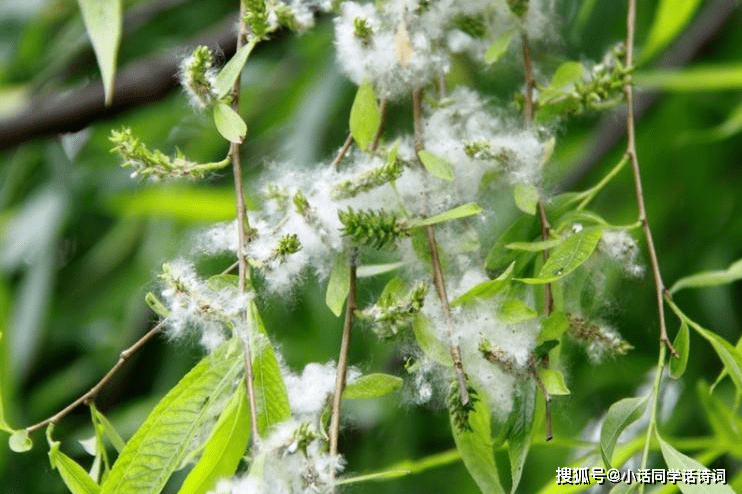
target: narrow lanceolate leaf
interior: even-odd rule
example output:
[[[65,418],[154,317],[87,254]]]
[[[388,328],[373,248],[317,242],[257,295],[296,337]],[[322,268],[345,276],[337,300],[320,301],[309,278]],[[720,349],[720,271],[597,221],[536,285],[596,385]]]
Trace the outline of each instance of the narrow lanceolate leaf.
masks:
[[[661,0],[659,4],[648,36],[640,56],[641,62],[644,62],[652,58],[657,54],[675,38],[690,20],[703,0]]]
[[[673,346],[678,354],[678,358],[671,358],[669,364],[669,373],[672,378],[679,379],[683,374],[686,368],[689,356],[689,329],[686,321],[682,319],[680,328],[673,342]]]
[[[287,391],[283,380],[278,362],[259,313],[255,301],[250,301],[248,305],[249,317],[255,336],[252,340],[251,350],[253,357],[253,380],[257,410],[257,420],[259,432],[262,434],[272,425],[290,418],[291,413]]]
[[[560,238],[556,238],[552,239],[529,242],[513,242],[505,245],[505,249],[516,250],[520,250],[530,252],[539,252],[544,250],[551,249],[562,243],[564,239]]]
[[[508,453],[511,469],[511,476],[512,482],[511,493],[517,492],[517,488],[521,478],[524,465],[531,442],[531,437],[534,426],[535,420],[536,399],[535,388],[529,381],[520,386],[521,392],[516,394],[514,398],[513,411],[514,417],[507,437],[508,441]]]
[[[222,136],[229,141],[235,143],[242,143],[246,135],[247,127],[245,123],[238,113],[229,106],[223,103],[218,103],[214,108],[213,115],[214,121],[217,129]]]
[[[611,467],[612,456],[618,439],[621,433],[631,424],[640,418],[646,409],[648,401],[648,397],[638,397],[634,398],[625,398],[613,404],[609,409],[601,429],[600,451],[607,469]]]
[[[342,309],[350,289],[350,268],[347,255],[341,253],[336,258],[329,278],[326,296],[326,304],[337,317],[341,317]]]
[[[431,330],[429,320],[423,315],[418,313],[413,321],[413,333],[418,344],[428,358],[445,367],[452,367],[452,361],[448,349],[440,341]]]
[[[486,64],[492,64],[496,63],[507,50],[513,38],[517,32],[517,30],[511,30],[505,32],[499,36],[487,50],[484,55],[484,60]]]
[[[365,150],[372,144],[381,123],[381,115],[373,85],[370,80],[364,80],[359,87],[354,100],[351,110],[349,124],[351,134],[359,147]]]
[[[106,417],[93,406],[93,411],[96,420],[102,427],[104,433],[119,454],[122,452],[125,447],[125,442],[118,432]]]
[[[684,288],[696,288],[701,287],[714,286],[731,283],[736,281],[742,279],[742,258],[732,264],[726,270],[718,270],[701,272],[681,279],[674,283],[670,290],[672,294]]]
[[[634,80],[638,85],[649,88],[658,88],[670,91],[687,92],[704,91],[735,90],[742,86],[742,64],[718,64],[717,65],[699,66],[681,70],[664,70],[660,69],[647,71],[637,72],[633,75]]]
[[[504,490],[500,482],[497,468],[494,457],[490,420],[490,413],[483,395],[480,392],[481,399],[474,403],[473,409],[468,416],[468,422],[470,429],[457,427],[451,415],[451,425],[455,443],[460,453],[463,462],[472,477],[479,487],[483,494],[504,494]]]
[[[85,26],[92,43],[101,74],[104,89],[106,105],[110,104],[112,100],[116,71],[116,60],[121,37],[122,15],[121,0],[78,0]]]
[[[101,491],[101,487],[95,483],[88,473],[77,463],[59,450],[60,442],[53,442],[48,453],[51,466],[58,471],[69,491],[73,494],[97,494]]]
[[[565,383],[563,374],[557,370],[546,368],[544,368],[539,370],[540,377],[546,389],[550,395],[567,395],[571,393]]]
[[[459,206],[447,211],[422,220],[416,221],[411,223],[410,226],[414,227],[427,226],[462,218],[474,215],[479,214],[484,210],[477,204],[472,202]]]
[[[691,130],[680,136],[679,141],[682,143],[707,143],[719,141],[729,138],[741,132],[742,132],[742,103],[731,110],[726,120],[716,126],[709,129],[699,130]]]
[[[198,439],[207,425],[220,412],[217,408],[220,402],[231,394],[244,368],[244,359],[240,339],[234,338],[219,347],[211,354],[203,359],[162,399],[126,445],[109,474],[101,489],[101,494],[158,494],[171,475],[198,444]]]
[[[727,341],[718,335],[710,331],[703,328],[692,321],[688,320],[689,324],[712,345],[717,354],[724,365],[724,369],[728,372],[732,380],[737,388],[738,392],[742,392],[742,351],[732,345]]]
[[[205,447],[200,459],[191,471],[177,494],[203,494],[212,489],[220,478],[233,475],[246,451],[250,434],[250,419],[245,386],[240,385],[221,415]]]
[[[518,323],[533,319],[537,317],[538,313],[519,299],[509,299],[504,301],[498,312],[498,317],[502,322],[511,324]]]
[[[463,294],[459,296],[451,302],[451,306],[470,304],[481,298],[489,298],[505,290],[509,285],[511,275],[514,268],[515,262],[512,262],[504,272],[494,280],[489,280],[476,285]]]
[[[234,84],[241,72],[250,54],[257,41],[253,40],[242,46],[216,76],[214,85],[219,99],[224,98],[231,90]]]
[[[392,375],[380,373],[366,375],[361,377],[345,387],[343,394],[343,399],[362,399],[379,397],[393,392],[400,388],[403,382],[401,378]]]
[[[575,270],[587,260],[594,251],[601,237],[601,229],[598,227],[589,227],[568,237],[557,247],[553,249],[549,258],[540,270],[536,278],[531,278],[519,279],[523,282],[533,284],[537,284],[550,283],[563,277]]]
[[[655,436],[660,446],[663,457],[669,469],[675,469],[681,471],[687,471],[691,470],[698,471],[702,471],[707,470],[705,466],[696,460],[682,453],[661,438],[655,429]],[[717,483],[707,484],[687,484],[681,481],[676,484],[683,494],[733,494],[734,492],[730,486],[726,484]]]
[[[451,182],[454,178],[453,168],[449,162],[438,156],[425,150],[418,151],[418,157],[423,165],[430,174],[445,181]]]
[[[360,278],[377,276],[378,275],[393,271],[402,267],[406,264],[402,262],[396,262],[394,263],[376,264],[359,266],[357,269],[357,276]]]
[[[538,191],[534,185],[526,183],[519,183],[514,186],[513,195],[516,206],[522,211],[527,214],[532,215],[536,214],[539,197]]]

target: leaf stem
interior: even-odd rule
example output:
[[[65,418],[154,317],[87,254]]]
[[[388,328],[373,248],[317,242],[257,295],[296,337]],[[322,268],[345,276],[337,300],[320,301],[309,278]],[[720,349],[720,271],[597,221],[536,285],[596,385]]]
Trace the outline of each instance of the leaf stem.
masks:
[[[579,210],[583,210],[606,185],[620,172],[629,160],[628,154],[624,154],[618,164],[599,182],[589,189],[581,193],[579,197],[582,199],[576,209]]]
[[[665,290],[660,270],[656,251],[646,211],[639,164],[637,156],[634,117],[633,87],[630,83],[623,87],[627,105],[627,144],[626,155],[630,158],[634,180],[635,192],[638,208],[638,221],[641,222],[649,253],[650,264],[654,281],[658,309],[659,323],[659,334],[660,344],[666,346],[674,357],[679,356],[669,339],[667,332],[664,310],[664,294]],[[636,16],[636,0],[628,0],[626,50],[626,67],[633,67],[633,51]]]
[[[233,170],[235,191],[238,239],[238,267],[239,279],[238,284],[240,292],[246,292],[246,281],[248,273],[248,268],[245,250],[247,239],[246,231],[249,226],[244,198],[243,179],[239,143],[230,143],[229,156],[233,165]],[[257,421],[257,409],[254,385],[254,381],[249,333],[244,340],[245,364],[246,370],[245,377],[251,421],[251,430],[253,443],[259,443],[260,439]],[[246,7],[244,2],[240,0],[240,9],[239,30],[237,42],[237,51],[246,43],[247,29],[245,22]],[[231,106],[235,111],[239,111],[239,104],[241,80],[242,76],[238,75],[231,90]],[[242,320],[246,322],[246,309],[242,310]]]
[[[160,331],[166,320],[162,320],[132,345],[120,353],[119,358],[115,365],[106,373],[104,377],[84,394],[63,409],[52,416],[33,425],[26,428],[26,430],[29,434],[44,427],[49,424],[55,424],[73,410],[80,405],[94,400],[99,392],[111,379],[120,369],[129,358],[135,353],[156,334]]]
[[[353,142],[352,134],[349,134],[338,154],[331,164],[332,167],[338,168],[340,164],[349,150]]]
[[[449,342],[449,349],[459,386],[460,401],[462,405],[467,405],[470,399],[467,389],[467,383],[459,346],[454,342],[453,325],[449,302],[446,290],[445,279],[440,259],[438,253],[438,248],[433,225],[426,225],[425,230],[431,256],[431,261],[433,273],[433,282],[437,292],[447,325]],[[424,149],[423,134],[423,124],[422,103],[423,89],[419,87],[412,92],[414,133],[415,149],[419,165],[424,168],[418,153]]]

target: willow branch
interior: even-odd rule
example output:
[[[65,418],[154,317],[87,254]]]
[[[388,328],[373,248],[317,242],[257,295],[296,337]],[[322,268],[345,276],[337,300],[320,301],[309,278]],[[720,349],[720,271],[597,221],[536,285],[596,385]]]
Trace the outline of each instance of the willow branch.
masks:
[[[247,228],[249,228],[244,197],[242,170],[240,152],[240,143],[230,143],[229,155],[233,165],[233,170],[235,191],[238,239],[238,284],[240,292],[246,292],[246,281],[248,273],[248,267],[245,249],[247,240]],[[258,443],[260,439],[257,421],[257,409],[254,386],[254,380],[252,362],[252,356],[250,344],[250,334],[244,339],[246,373],[245,377],[251,420],[251,431],[254,443]],[[244,2],[240,1],[240,8],[239,31],[237,42],[237,51],[246,43],[247,29],[244,18],[246,13]],[[235,111],[239,111],[239,103],[241,78],[238,74],[231,91],[232,102],[231,106]],[[243,311],[243,321],[247,316]]]
[[[155,326],[132,345],[120,353],[119,358],[115,365],[89,390],[77,399],[63,409],[52,416],[25,429],[30,434],[42,428],[51,423],[57,423],[77,407],[94,399],[100,391],[120,369],[128,359],[149,341],[164,325],[165,319]]]
[[[350,148],[353,142],[352,134],[349,134],[345,142],[340,150],[338,154],[331,164],[332,167],[338,168],[340,164],[346,155]]]
[[[667,346],[673,356],[679,357],[668,338],[664,310],[664,294],[665,290],[660,270],[656,251],[646,211],[640,171],[636,148],[633,101],[633,87],[630,83],[623,87],[627,105],[627,144],[626,153],[630,160],[634,181],[634,186],[638,209],[638,220],[641,224],[647,244],[651,269],[653,277],[657,302],[659,321],[659,335],[660,343]],[[628,0],[626,51],[626,67],[633,67],[633,52],[636,11],[636,0]]]
[[[467,405],[469,401],[469,395],[459,345],[454,342],[453,325],[442,266],[438,253],[438,248],[433,225],[427,225],[425,229],[430,252],[433,275],[433,281],[446,322],[449,341],[449,349],[459,386],[460,400],[462,405]],[[413,119],[415,136],[414,137],[416,154],[424,149],[423,134],[422,100],[423,88],[416,88],[413,92],[412,98],[413,102]],[[417,158],[421,168],[423,165],[418,154]]]

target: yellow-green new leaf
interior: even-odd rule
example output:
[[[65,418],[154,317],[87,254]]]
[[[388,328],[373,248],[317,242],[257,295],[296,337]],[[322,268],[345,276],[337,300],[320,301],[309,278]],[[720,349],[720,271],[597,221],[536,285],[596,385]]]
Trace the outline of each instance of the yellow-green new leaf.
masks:
[[[453,415],[450,416],[454,440],[463,462],[472,477],[481,490],[483,494],[504,494],[504,490],[500,482],[494,455],[490,419],[490,412],[486,404],[488,402],[480,392],[481,399],[473,404],[473,410],[468,413],[468,424],[471,429],[459,428],[453,421]]]
[[[244,369],[244,359],[241,342],[237,337],[224,343],[208,356],[203,359],[161,400],[129,441],[115,463],[101,489],[101,494],[159,494],[171,475],[193,451],[199,447],[199,438],[211,421],[220,413],[222,400],[231,395]]]
[[[337,317],[341,317],[342,309],[350,289],[350,268],[347,254],[341,253],[336,258],[330,276],[326,293],[326,304]]]
[[[177,494],[204,494],[213,488],[220,478],[233,475],[246,451],[250,435],[250,416],[247,401],[245,386],[240,385],[221,415],[205,447],[200,459],[191,471]]]
[[[502,322],[512,324],[527,321],[535,318],[539,315],[537,312],[522,301],[518,299],[509,299],[504,301],[498,312],[498,317]]]
[[[403,382],[401,378],[392,375],[380,373],[376,373],[363,376],[346,386],[342,395],[344,399],[363,399],[379,397],[393,392],[400,388]]]
[[[17,430],[12,433],[9,438],[9,446],[11,450],[17,453],[21,453],[26,452],[32,449],[33,443],[29,436],[27,430],[21,429],[22,430]]]
[[[513,189],[513,195],[516,206],[522,211],[527,214],[532,215],[536,215],[537,206],[539,199],[539,192],[533,184],[523,183],[517,183]]]
[[[544,368],[539,370],[540,377],[547,391],[551,395],[567,395],[571,393],[565,383],[563,374],[557,370],[546,368]]]
[[[51,442],[48,455],[52,468],[57,469],[65,484],[72,494],[98,494],[101,488],[80,465],[59,450],[60,442]]]
[[[448,350],[443,343],[439,341],[431,330],[429,321],[423,314],[417,314],[413,322],[413,333],[418,344],[428,358],[445,367],[452,367],[452,360]]]
[[[611,467],[612,456],[618,439],[621,433],[631,424],[640,418],[644,413],[646,409],[648,401],[647,397],[625,398],[613,404],[609,409],[601,429],[600,449],[603,460],[607,469]]]
[[[725,270],[706,271],[685,277],[679,280],[671,287],[670,292],[673,294],[682,289],[687,288],[693,288],[722,285],[731,283],[736,281],[742,279],[742,258],[732,264]]]
[[[116,60],[121,37],[122,21],[122,9],[121,0],[78,0],[86,30],[91,40],[101,74],[105,96],[106,106],[112,102],[116,71]]]
[[[670,358],[669,367],[669,376],[675,379],[679,379],[683,374],[686,368],[689,356],[689,329],[685,320],[681,320],[681,326],[673,342],[673,346],[678,354],[678,358]]]
[[[218,103],[214,108],[213,115],[214,121],[217,129],[222,136],[230,142],[239,144],[243,142],[247,131],[247,127],[245,123],[238,113],[229,106],[223,103]]]
[[[451,302],[451,306],[471,304],[480,298],[487,298],[492,297],[506,289],[509,285],[511,275],[516,262],[512,262],[500,276],[493,280],[489,280],[476,285],[463,294],[459,296]]]
[[[410,226],[414,227],[427,226],[458,219],[474,215],[479,214],[484,210],[477,204],[472,202],[459,206],[447,211],[422,220],[416,221],[411,223]]]
[[[555,311],[548,317],[541,321],[542,328],[537,338],[537,343],[542,343],[551,340],[559,340],[569,327],[569,319],[562,311]]]
[[[361,149],[367,150],[375,138],[381,123],[381,116],[379,107],[373,85],[370,80],[364,80],[359,87],[357,92],[351,110],[350,115],[349,125],[352,136]]]
[[[239,49],[217,75],[215,79],[214,85],[217,91],[217,95],[219,99],[223,98],[228,95],[241,72],[252,50],[255,46],[257,41],[253,39]]]
[[[662,439],[655,429],[655,435],[668,468],[683,471],[688,471],[692,470],[697,472],[706,470],[706,467],[696,460],[680,452],[671,445]],[[717,483],[707,484],[687,484],[681,481],[676,484],[683,494],[733,494],[734,492],[730,486],[726,484]]]
[[[544,250],[551,249],[562,243],[563,238],[556,238],[552,239],[529,242],[513,242],[505,245],[505,249],[518,250],[530,252],[539,252]]]
[[[598,227],[588,227],[567,237],[560,245],[553,249],[549,258],[540,270],[536,278],[530,278],[520,279],[520,281],[531,284],[541,284],[553,282],[567,275],[576,269],[586,261],[595,250],[601,237],[601,229]]]
[[[657,88],[669,91],[687,92],[704,91],[737,90],[742,86],[742,64],[721,64],[702,66],[697,66],[680,70],[659,69],[636,72],[633,77],[637,85],[649,88]]]
[[[641,63],[648,61],[661,51],[669,43],[674,39],[691,19],[703,0],[661,0],[659,4],[648,36],[644,46],[641,52]]]
[[[449,162],[438,156],[425,150],[418,151],[418,156],[425,169],[432,175],[445,181],[450,182],[454,180],[454,175],[453,168]]]
[[[484,59],[485,63],[491,65],[497,62],[506,51],[515,35],[519,31],[515,30],[510,30],[501,34],[486,51],[484,55]]]
[[[582,80],[585,68],[580,62],[573,61],[569,61],[561,64],[554,73],[552,77],[549,89],[557,90],[574,84]]]

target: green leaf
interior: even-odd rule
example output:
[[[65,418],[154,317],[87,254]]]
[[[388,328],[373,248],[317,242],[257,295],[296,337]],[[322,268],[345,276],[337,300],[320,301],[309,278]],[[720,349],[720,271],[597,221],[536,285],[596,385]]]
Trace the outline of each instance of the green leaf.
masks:
[[[450,415],[454,440],[464,464],[472,477],[479,487],[483,494],[505,494],[499,479],[497,467],[495,462],[491,435],[490,412],[486,404],[486,400],[480,391],[481,399],[473,403],[473,409],[468,416],[468,422],[471,430],[457,427],[453,422],[453,417]]]
[[[733,346],[727,341],[718,335],[710,331],[703,328],[691,320],[687,319],[687,322],[703,337],[711,344],[722,362],[726,371],[728,372],[738,391],[742,391],[742,352]]]
[[[504,245],[506,249],[527,251],[528,252],[539,252],[544,250],[551,249],[562,243],[564,239],[562,238],[554,238],[554,239],[534,241],[532,242],[514,242]]]
[[[516,206],[525,213],[531,215],[535,215],[537,211],[537,207],[539,199],[539,194],[537,189],[533,184],[527,183],[517,183],[513,189],[513,195]]]
[[[57,469],[65,484],[72,494],[96,494],[100,492],[101,488],[80,465],[59,450],[60,443],[55,441],[50,444],[50,449],[48,453],[49,458],[52,468]]]
[[[206,445],[199,461],[190,472],[177,494],[204,494],[213,488],[220,478],[230,476],[234,474],[247,448],[250,435],[250,417],[245,386],[240,385],[223,411]]]
[[[452,367],[452,360],[448,350],[432,332],[428,319],[423,315],[418,313],[413,321],[413,332],[418,344],[428,358],[445,367]]]
[[[506,249],[505,245],[525,239],[534,239],[540,232],[540,228],[537,221],[533,216],[523,215],[509,226],[499,237],[488,253],[485,263],[485,267],[488,273],[497,273],[504,269],[514,261],[518,261],[530,259],[535,255],[530,253],[525,254]],[[518,267],[521,268],[521,262],[517,262]]]
[[[691,19],[703,0],[661,0],[659,4],[651,27],[644,46],[641,52],[640,63],[644,63],[652,58],[657,54],[674,39]]]
[[[427,226],[454,220],[474,215],[480,214],[483,210],[478,204],[471,202],[454,208],[447,211],[422,220],[415,221],[410,224],[410,226],[415,227]]]
[[[145,296],[145,303],[149,306],[151,310],[161,317],[165,318],[169,316],[171,312],[163,302],[152,292],[148,292]]]
[[[241,72],[252,50],[256,44],[256,40],[252,40],[241,47],[216,76],[214,85],[217,91],[218,98],[221,99],[228,95]]]
[[[250,343],[253,357],[253,379],[257,412],[258,431],[262,434],[272,425],[281,422],[291,417],[291,411],[287,391],[276,356],[262,321],[255,301],[251,300],[248,304],[248,317],[255,335]]]
[[[550,283],[563,277],[575,270],[587,260],[596,248],[601,237],[601,228],[597,227],[588,227],[568,237],[557,247],[552,251],[549,258],[540,270],[536,278],[530,278],[520,279],[520,281],[531,284],[539,284]]]
[[[363,399],[379,397],[393,392],[400,388],[403,383],[402,379],[396,376],[380,373],[376,373],[363,376],[346,386],[342,395],[344,399]]]
[[[398,262],[394,263],[379,264],[369,265],[365,265],[357,267],[357,277],[362,278],[367,277],[371,277],[390,272],[405,266],[405,262]]]
[[[121,453],[125,447],[125,442],[123,439],[106,417],[94,407],[92,407],[97,421],[103,428],[105,434],[118,453]]]
[[[738,90],[742,85],[742,65],[738,64],[697,66],[681,70],[660,69],[637,72],[633,75],[634,80],[638,85],[649,88],[658,88],[670,91],[686,92],[703,91]]]
[[[618,439],[621,433],[631,424],[637,420],[644,414],[649,399],[646,397],[625,398],[613,404],[609,409],[601,429],[600,449],[603,460],[607,468],[611,468],[611,459]]]
[[[729,452],[733,454],[738,454],[742,453],[742,443],[740,435],[742,434],[742,417],[719,398],[713,395],[711,390],[708,385],[703,380],[699,380],[696,387],[698,396],[714,435],[718,438],[723,438],[724,442],[736,445],[736,453]]]
[[[529,382],[521,386],[521,391],[514,396],[512,424],[507,436],[508,444],[508,454],[510,462],[512,484],[511,489],[511,493],[516,493],[522,474],[524,465],[531,443],[531,437],[535,422],[536,398],[535,387]]]
[[[551,340],[559,340],[569,327],[569,319],[562,311],[556,311],[541,321],[542,328],[537,338],[537,343],[542,343]]]
[[[486,51],[484,55],[484,59],[485,63],[491,65],[497,62],[507,50],[512,40],[518,31],[516,30],[511,30],[503,33],[494,41]]]
[[[660,446],[662,454],[669,469],[676,469],[681,471],[690,470],[701,471],[706,470],[706,467],[694,459],[680,452],[660,437],[659,433],[655,430],[655,436]],[[687,484],[681,481],[676,484],[683,494],[733,494],[733,491],[729,485],[719,483],[707,484]]]
[[[325,298],[326,304],[335,315],[335,316],[340,317],[342,313],[343,306],[350,290],[350,269],[348,257],[346,253],[340,253],[336,258],[329,279]]]
[[[538,317],[538,313],[522,301],[518,299],[509,299],[504,301],[498,312],[498,317],[502,322],[509,323],[517,323],[527,321],[532,319]]]
[[[85,26],[91,40],[101,74],[104,89],[106,105],[112,103],[116,71],[116,59],[121,37],[122,23],[122,9],[121,0],[78,0]]]
[[[555,89],[553,90],[561,89],[581,81],[585,70],[583,65],[579,62],[573,61],[568,61],[561,64],[557,69],[553,75],[550,84],[549,89]]]
[[[375,138],[381,123],[381,115],[373,85],[371,81],[367,79],[360,84],[353,103],[350,114],[349,126],[353,138],[361,149],[367,150]]]
[[[219,346],[215,351],[203,359],[167,393],[132,437],[118,458],[102,487],[101,494],[156,494],[160,492],[173,472],[180,467],[183,461],[192,451],[204,429],[219,412],[222,400],[230,395],[244,368],[244,360],[240,338],[234,338]]]
[[[213,114],[214,121],[217,129],[222,136],[230,142],[239,144],[243,142],[247,131],[247,127],[245,123],[238,113],[229,106],[223,103],[219,103],[214,107]]]
[[[425,150],[418,151],[418,156],[425,169],[432,175],[445,181],[450,182],[454,180],[454,175],[453,168],[449,162],[438,156]]]
[[[689,329],[687,323],[683,320],[681,320],[681,326],[673,342],[673,346],[679,355],[679,358],[670,358],[669,367],[669,375],[675,379],[679,379],[683,374],[686,368],[689,356]]]
[[[481,298],[490,298],[503,291],[508,287],[510,282],[509,278],[514,268],[515,263],[513,262],[508,267],[498,278],[480,283],[471,288],[466,292],[455,299],[451,302],[451,306],[464,305],[470,304]]]
[[[724,140],[737,134],[742,132],[742,103],[733,109],[725,121],[718,125],[712,128],[704,130],[691,130],[680,136],[679,141],[684,144],[691,143],[709,143]]]
[[[9,446],[11,450],[17,453],[27,452],[32,449],[33,443],[29,436],[27,430],[21,429],[22,430],[17,430],[12,433],[9,438]]]
[[[682,289],[687,288],[693,288],[710,286],[714,286],[731,283],[736,281],[742,279],[742,258],[732,264],[725,270],[706,271],[683,278],[674,283],[669,292],[673,294]]]
[[[394,470],[388,470],[367,474],[354,476],[342,479],[335,482],[335,485],[345,485],[349,484],[373,481],[381,481],[392,480],[412,473],[408,470],[392,469]]]
[[[541,368],[539,372],[540,377],[546,389],[550,395],[567,395],[571,393],[565,383],[563,374],[558,370],[546,368]]]

